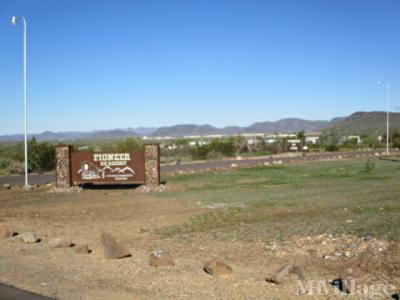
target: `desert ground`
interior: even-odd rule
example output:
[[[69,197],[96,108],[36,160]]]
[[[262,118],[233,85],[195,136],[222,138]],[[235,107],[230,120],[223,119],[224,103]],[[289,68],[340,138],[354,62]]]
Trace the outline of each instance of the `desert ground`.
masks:
[[[400,205],[400,163],[374,159],[343,160],[280,165],[163,176],[168,190],[160,192],[139,193],[137,189],[90,189],[69,193],[50,193],[51,187],[41,186],[29,192],[21,190],[0,190],[0,225],[7,225],[16,235],[0,239],[0,282],[57,299],[341,299],[346,296],[356,299],[374,298],[387,299],[400,291]],[[294,275],[276,284],[265,280],[287,264],[294,264],[303,274],[303,282],[317,281],[328,283],[352,269],[367,277],[367,287],[376,286],[374,292],[345,294],[329,284],[319,295],[299,291],[299,284]],[[102,232],[110,233],[132,256],[115,260],[105,258],[100,237]],[[224,276],[211,275],[202,270],[206,262],[217,257],[232,268],[232,274]],[[150,254],[157,250],[167,251],[175,261],[175,266],[157,267],[149,265]],[[56,237],[71,239],[75,246],[66,248],[50,248],[49,240]],[[23,232],[33,232],[40,238],[40,242],[31,244],[20,241]],[[76,254],[75,249],[83,244],[89,244],[90,254]],[[387,293],[378,288],[388,287]]]

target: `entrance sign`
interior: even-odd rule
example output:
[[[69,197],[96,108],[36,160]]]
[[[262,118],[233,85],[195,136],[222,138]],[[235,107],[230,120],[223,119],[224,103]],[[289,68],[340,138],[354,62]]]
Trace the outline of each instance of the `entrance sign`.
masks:
[[[160,177],[160,153],[158,144],[144,144],[143,151],[137,152],[111,153],[73,152],[72,146],[67,146],[61,145],[56,148],[56,182],[57,186],[68,186],[88,183],[97,184],[134,184],[159,185]]]

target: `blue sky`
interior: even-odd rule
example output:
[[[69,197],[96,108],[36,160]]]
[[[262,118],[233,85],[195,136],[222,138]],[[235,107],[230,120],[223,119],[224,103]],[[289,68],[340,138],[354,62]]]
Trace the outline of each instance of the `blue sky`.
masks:
[[[399,16],[400,2],[396,0],[278,0],[274,1],[262,0],[175,0],[142,1],[102,0],[0,0],[0,134],[23,132],[22,55],[22,25],[10,26],[11,15],[24,15],[28,21],[29,132],[103,129],[170,125],[181,123],[211,124],[216,126],[237,125],[249,125],[253,122],[291,117],[314,119],[328,119],[358,111],[385,110],[384,90],[376,85],[376,80],[387,80],[391,83],[393,104],[399,104],[400,68]]]

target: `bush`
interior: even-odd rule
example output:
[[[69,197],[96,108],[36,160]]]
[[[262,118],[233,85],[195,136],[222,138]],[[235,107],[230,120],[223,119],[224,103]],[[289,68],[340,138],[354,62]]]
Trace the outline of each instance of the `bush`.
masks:
[[[206,159],[209,152],[211,152],[211,150],[210,145],[202,145],[192,148],[190,152],[193,159],[205,160]]]
[[[28,172],[43,171],[48,171],[54,169],[55,163],[55,153],[54,146],[47,142],[38,142],[33,136],[32,140],[28,141]],[[20,142],[13,148],[13,152],[10,156],[15,162],[9,165],[10,173],[19,173],[23,172],[24,154],[24,143]]]
[[[116,143],[118,144],[117,145],[117,151],[123,152],[127,152],[140,151],[142,148],[142,144],[140,140],[136,138],[130,137]]]
[[[8,168],[11,164],[11,160],[7,159],[0,159],[0,169],[4,169]]]
[[[375,167],[375,162],[371,159],[370,158],[368,159],[367,160],[365,164],[364,172],[367,173],[371,172]]]
[[[46,142],[37,142],[35,138],[28,142],[28,169],[30,172],[37,171],[46,171],[54,169],[55,163],[55,153],[54,146]]]
[[[332,152],[338,151],[339,149],[337,145],[335,144],[329,144],[331,145],[327,145],[325,148],[325,151]]]
[[[209,144],[203,145],[199,145],[191,149],[190,153],[193,159],[197,159],[202,160],[210,158],[213,159],[219,155],[226,156],[230,157],[235,155],[236,151],[235,142],[235,138],[233,137],[228,139],[215,139]]]

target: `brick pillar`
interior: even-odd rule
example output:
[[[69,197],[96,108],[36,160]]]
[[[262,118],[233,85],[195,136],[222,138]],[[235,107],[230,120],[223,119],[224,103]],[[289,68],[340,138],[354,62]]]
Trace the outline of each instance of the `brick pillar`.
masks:
[[[145,170],[145,184],[148,186],[153,186],[151,187],[158,186],[160,183],[160,153],[159,144],[144,144],[144,148]]]
[[[59,187],[69,187],[72,185],[71,178],[71,158],[72,146],[68,145],[61,145],[56,147],[56,156],[56,186]]]

